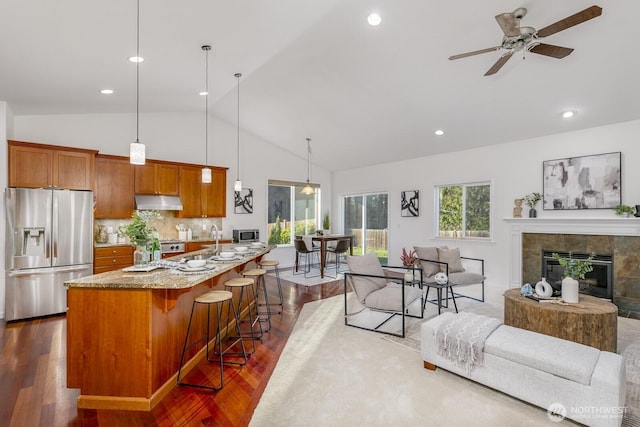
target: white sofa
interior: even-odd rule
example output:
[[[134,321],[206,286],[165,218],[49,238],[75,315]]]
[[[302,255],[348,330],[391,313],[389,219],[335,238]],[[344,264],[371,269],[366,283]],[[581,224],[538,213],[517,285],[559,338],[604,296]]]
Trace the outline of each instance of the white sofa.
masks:
[[[560,403],[566,411],[566,417],[590,426],[620,426],[625,404],[626,380],[624,358],[620,355],[569,341],[505,325],[498,326],[486,339],[483,350],[483,364],[475,367],[470,371],[439,355],[436,348],[436,329],[444,322],[451,321],[456,314],[447,312],[423,323],[421,327],[421,353],[425,367],[432,370],[439,367],[548,410],[552,403],[555,410]]]

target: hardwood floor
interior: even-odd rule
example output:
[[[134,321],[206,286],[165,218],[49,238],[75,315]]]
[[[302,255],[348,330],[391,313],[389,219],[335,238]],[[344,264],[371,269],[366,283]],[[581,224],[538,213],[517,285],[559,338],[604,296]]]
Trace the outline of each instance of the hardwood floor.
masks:
[[[308,287],[283,281],[284,309],[282,314],[272,315],[272,329],[265,335],[246,365],[241,367],[226,365],[224,370],[225,384],[221,391],[213,392],[191,387],[175,387],[165,399],[149,412],[76,409],[78,390],[66,388],[66,320],[63,315],[9,323],[2,321],[0,328],[0,424],[11,427],[60,426],[247,426],[304,303],[334,296],[343,293],[343,283],[339,281]],[[216,382],[219,374],[215,365],[202,361],[189,375],[189,380],[206,382],[208,378]],[[267,275],[267,286],[271,300],[276,298],[275,278]]]

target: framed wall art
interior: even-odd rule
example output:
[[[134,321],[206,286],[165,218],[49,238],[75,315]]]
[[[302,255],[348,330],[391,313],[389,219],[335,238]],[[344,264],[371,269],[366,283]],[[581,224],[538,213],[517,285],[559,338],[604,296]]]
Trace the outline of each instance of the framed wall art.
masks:
[[[234,212],[237,214],[249,214],[253,213],[253,190],[248,188],[244,189],[244,188],[240,191],[234,191]]]
[[[621,152],[610,153],[543,161],[543,210],[604,209],[611,209],[621,204]]]
[[[413,190],[409,191],[401,191],[401,217],[419,217],[419,190]]]

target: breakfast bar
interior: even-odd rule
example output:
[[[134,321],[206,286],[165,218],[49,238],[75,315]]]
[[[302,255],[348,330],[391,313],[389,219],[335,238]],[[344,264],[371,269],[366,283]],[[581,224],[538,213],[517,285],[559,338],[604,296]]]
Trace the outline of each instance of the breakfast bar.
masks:
[[[181,352],[193,301],[199,295],[212,289],[221,289],[226,280],[239,276],[241,271],[254,267],[272,248],[259,247],[229,259],[216,258],[207,262],[207,268],[198,269],[158,268],[148,271],[112,271],[65,282],[68,289],[67,333],[67,387],[81,389],[77,402],[78,408],[111,409],[149,411],[175,387]],[[201,347],[196,347],[187,355],[183,373],[190,371],[204,356],[204,341]],[[206,312],[202,311],[192,329],[194,336],[204,336]],[[189,257],[210,257],[210,250],[205,249],[185,255]],[[171,267],[170,260],[162,266]],[[182,256],[172,260],[178,262]]]

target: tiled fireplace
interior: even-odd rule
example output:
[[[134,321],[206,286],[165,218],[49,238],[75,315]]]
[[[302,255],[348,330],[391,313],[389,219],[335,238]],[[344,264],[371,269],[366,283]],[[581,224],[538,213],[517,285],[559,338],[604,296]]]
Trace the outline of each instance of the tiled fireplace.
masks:
[[[612,291],[613,301],[618,307],[620,316],[640,318],[640,220],[634,218],[628,219],[556,219],[539,218],[535,219],[506,219],[509,225],[510,267],[511,287],[518,287],[525,283],[534,284],[543,277],[543,251],[594,253],[606,256],[610,255],[612,259],[611,269]]]

